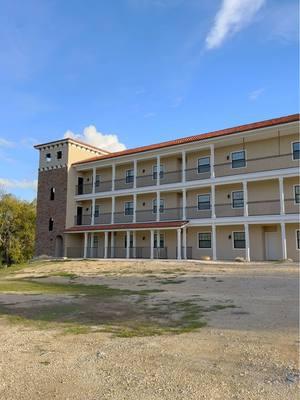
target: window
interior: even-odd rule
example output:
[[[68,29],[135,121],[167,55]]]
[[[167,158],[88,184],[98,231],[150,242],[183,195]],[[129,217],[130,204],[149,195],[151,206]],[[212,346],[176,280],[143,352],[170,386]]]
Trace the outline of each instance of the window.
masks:
[[[98,248],[99,240],[98,236],[96,235],[94,235],[93,243],[93,247],[96,248]]]
[[[198,159],[198,173],[202,173],[209,172],[210,170],[210,157],[203,157]]]
[[[133,202],[131,201],[129,202],[125,202],[124,213],[126,215],[133,215]]]
[[[48,227],[49,231],[53,231],[54,222],[53,218],[50,218],[49,221],[49,226]]]
[[[300,247],[300,230],[296,230],[296,236],[297,248],[299,251]]]
[[[236,192],[232,192],[232,207],[235,208],[243,208],[244,206],[244,196],[243,191],[234,191]]]
[[[295,203],[298,204],[300,203],[300,185],[295,185],[294,187]]]
[[[130,233],[130,240],[129,247],[132,248],[133,248],[133,233]],[[125,234],[124,239],[124,248],[127,248],[127,234]]]
[[[62,151],[58,151],[57,154],[57,159],[62,159]]]
[[[205,232],[207,233],[199,233],[198,236],[198,244],[199,248],[211,248],[211,233],[209,232]]]
[[[232,168],[241,168],[246,166],[245,153],[245,152],[243,149],[242,151],[232,152],[231,155]]]
[[[100,175],[96,175],[95,180],[95,187],[99,187],[100,185]]]
[[[49,162],[51,161],[51,153],[47,153],[46,156],[46,161]]]
[[[128,170],[126,170],[126,183],[132,183],[134,180],[134,170],[132,169]]]
[[[50,199],[52,202],[55,198],[55,188],[51,188],[50,191]]]
[[[154,165],[153,168],[153,179],[156,180],[157,178],[157,165]],[[161,180],[164,176],[164,165],[161,164],[160,167],[160,178]]]
[[[245,249],[246,245],[245,244],[245,232],[233,232],[233,239],[234,249]]]
[[[99,217],[100,211],[100,206],[99,205],[95,205],[95,212],[94,216],[97,217]]]
[[[164,206],[165,202],[164,199],[160,199],[160,205],[159,212],[162,213],[164,212]],[[154,214],[157,213],[157,199],[154,199],[153,202],[153,212]]]
[[[198,210],[209,210],[210,208],[210,194],[205,194],[201,195],[198,195]]]
[[[164,234],[161,233],[157,235],[155,232],[154,237],[154,248],[164,248],[165,246]]]
[[[293,148],[293,160],[299,160],[300,158],[300,142],[295,142],[292,144]]]

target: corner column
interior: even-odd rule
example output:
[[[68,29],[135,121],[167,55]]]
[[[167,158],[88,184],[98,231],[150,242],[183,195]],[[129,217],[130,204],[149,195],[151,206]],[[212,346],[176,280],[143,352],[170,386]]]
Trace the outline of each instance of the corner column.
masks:
[[[88,238],[88,233],[86,232],[84,232],[84,247],[83,258],[87,258],[87,254]]]
[[[161,192],[157,191],[156,196],[156,202],[157,206],[156,209],[156,221],[159,222],[160,220],[160,193]]]
[[[186,152],[184,151],[182,151],[182,183],[185,183],[186,181],[186,171],[185,173],[186,169]]]
[[[214,146],[214,144],[211,144],[210,147],[210,156],[211,172],[211,178],[215,178],[215,171],[214,167],[215,163]]]
[[[211,216],[212,218],[216,218],[215,207],[215,185],[213,185],[215,184],[211,185]]]
[[[126,258],[129,258],[130,256],[130,232],[128,229],[126,232]]]
[[[213,260],[216,261],[217,259],[217,251],[216,234],[216,226],[214,223],[212,226],[212,246]]]
[[[286,232],[285,223],[283,222],[281,222],[281,233],[282,251],[282,259],[285,260],[287,259],[287,251],[286,236]]]
[[[112,191],[116,190],[115,189],[115,181],[116,171],[116,167],[114,163],[112,165]]]
[[[249,230],[249,226],[248,224],[244,224],[245,236],[245,259],[248,263],[250,260],[250,247]]]
[[[150,258],[153,259],[154,257],[154,230],[150,230]]]
[[[185,227],[183,227],[183,259],[187,259],[187,228]]]
[[[115,196],[112,196],[112,203],[111,218],[111,224],[114,224],[114,220],[115,208]]]
[[[180,260],[181,260],[182,256],[181,258],[181,228],[178,228],[177,231],[177,259]]]
[[[285,199],[284,192],[283,177],[279,177],[279,185],[280,203],[280,213],[281,215],[285,215]]]
[[[105,231],[104,234],[105,235],[104,238],[104,258],[106,259],[108,255],[108,231]]]
[[[244,209],[244,217],[248,217],[248,196],[247,181],[243,181],[243,193]]]
[[[186,220],[186,189],[182,189],[182,219],[185,220]]]

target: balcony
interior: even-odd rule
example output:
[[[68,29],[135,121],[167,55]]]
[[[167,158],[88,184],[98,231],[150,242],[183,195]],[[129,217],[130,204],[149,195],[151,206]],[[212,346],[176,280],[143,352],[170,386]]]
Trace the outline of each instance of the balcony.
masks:
[[[133,176],[130,176],[131,179],[126,178],[120,179],[116,179],[115,182],[115,190],[119,190],[128,189],[134,188],[133,187]]]
[[[210,168],[205,168],[207,169],[202,171],[197,168],[190,168],[185,170],[186,177],[186,181],[190,181],[199,180],[209,179],[211,176]]]
[[[95,225],[106,224],[110,224],[111,222],[111,213],[103,213],[94,217],[94,223]]]
[[[112,181],[110,180],[106,181],[96,182],[95,185],[95,191],[96,193],[103,192],[107,192],[112,190]]]
[[[76,195],[78,195],[91,194],[93,190],[93,186],[91,182],[90,184],[84,184],[76,185]]]
[[[145,175],[137,176],[136,179],[136,183],[137,187],[139,187],[152,186],[157,184],[157,180],[155,178],[154,180],[153,174],[149,175]]]
[[[174,220],[174,221],[183,219],[182,218],[182,207],[180,208],[164,208],[163,211],[160,212],[160,221],[170,221]]]
[[[271,215],[279,215],[280,213],[280,201],[278,200],[265,200],[261,201],[249,201],[248,204],[248,215],[250,216]]]
[[[175,170],[173,171],[168,171],[161,174],[160,180],[160,184],[168,184],[180,182],[182,181],[182,170]]]
[[[91,225],[92,220],[92,216],[90,215],[76,215],[74,218],[74,224],[77,225]]]
[[[133,213],[131,214],[124,214],[124,212],[115,212],[114,215],[114,223],[132,223],[133,221]]]
[[[216,204],[215,207],[215,211],[216,217],[232,217],[243,216],[244,214],[244,207],[237,207],[233,208],[232,205],[232,203],[224,203],[222,204]]]
[[[204,209],[199,209],[198,206],[189,206],[191,207],[186,207],[186,218],[189,219],[197,219],[210,218],[211,216],[211,210],[210,208]]]
[[[300,207],[300,203],[296,203],[295,198],[288,198],[290,199],[285,199],[285,213],[288,214],[298,214],[300,210],[299,207]]]
[[[149,209],[145,210],[136,210],[136,222],[151,222],[156,221],[157,217],[157,215],[154,211],[153,213],[153,209]]]

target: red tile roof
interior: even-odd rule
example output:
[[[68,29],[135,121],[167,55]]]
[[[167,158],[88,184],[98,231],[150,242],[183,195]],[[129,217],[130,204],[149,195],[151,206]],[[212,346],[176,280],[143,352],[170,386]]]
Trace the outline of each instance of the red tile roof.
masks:
[[[293,114],[286,116],[257,122],[216,131],[191,136],[168,141],[150,145],[129,149],[123,151],[115,152],[108,154],[109,155],[98,156],[82,161],[74,163],[73,165],[83,164],[99,160],[103,160],[108,159],[154,150],[178,145],[213,138],[224,136],[232,134],[239,133],[262,128],[271,127],[276,125],[283,124],[300,120],[300,114]]]
[[[122,223],[114,224],[99,225],[87,226],[74,226],[65,230],[66,233],[74,232],[93,231],[97,231],[102,230],[100,231],[113,230],[125,230],[129,229],[132,230],[136,229],[167,228],[179,228],[187,224],[189,221],[172,221],[168,222],[160,222],[138,223],[132,223],[120,224]]]

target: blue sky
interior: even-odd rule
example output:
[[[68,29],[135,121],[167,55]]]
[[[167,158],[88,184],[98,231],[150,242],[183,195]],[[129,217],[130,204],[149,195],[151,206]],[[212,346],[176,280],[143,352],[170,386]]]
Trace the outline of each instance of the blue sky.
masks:
[[[6,190],[28,200],[35,198],[38,154],[31,145],[61,138],[66,134],[112,150],[133,147],[298,112],[298,17],[297,0],[101,0],[48,0],[0,0],[1,11],[0,19],[0,182]]]

